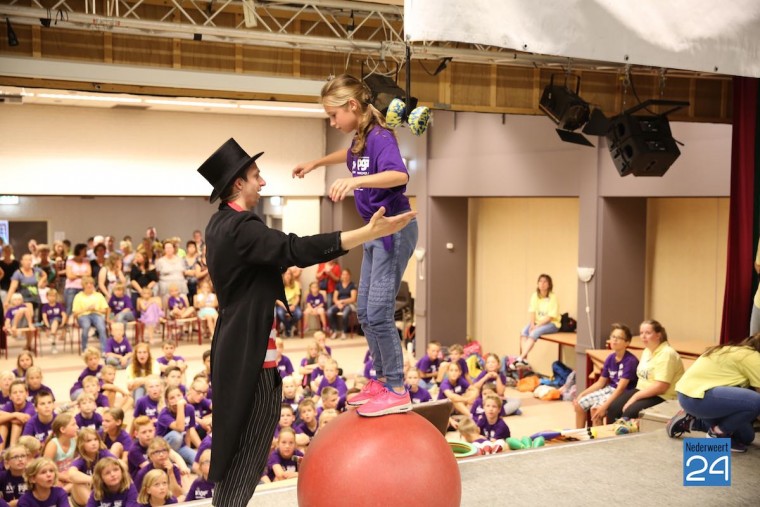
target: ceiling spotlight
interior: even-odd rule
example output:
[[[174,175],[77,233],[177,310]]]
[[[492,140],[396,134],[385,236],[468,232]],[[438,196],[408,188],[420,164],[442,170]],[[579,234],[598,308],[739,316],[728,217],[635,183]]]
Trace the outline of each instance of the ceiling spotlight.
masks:
[[[14,30],[8,17],[6,17],[7,35],[8,45],[12,47],[18,46],[19,42]]]
[[[686,101],[661,100],[653,99],[644,102],[610,119],[608,131],[606,135],[609,150],[616,168],[621,176],[632,174],[636,176],[663,176],[681,154],[677,144],[682,144],[673,138],[667,115],[690,104]],[[671,106],[666,112],[657,114],[647,108],[652,105]],[[644,115],[633,114],[643,109],[649,113]]]
[[[563,141],[589,146],[594,146],[585,136],[574,131],[584,126],[589,120],[591,108],[589,104],[578,95],[581,80],[580,76],[571,76],[576,78],[575,92],[568,87],[568,75],[564,75],[564,84],[554,84],[555,75],[551,75],[550,83],[545,88],[540,99],[539,108],[558,126],[557,133]]]
[[[380,111],[385,115],[388,111],[388,107],[394,99],[404,99],[406,95],[405,91],[397,85],[393,79],[387,76],[379,74],[372,74],[365,77],[363,80],[371,92],[371,103]],[[407,102],[407,110],[410,111],[416,107],[417,99],[412,97]]]

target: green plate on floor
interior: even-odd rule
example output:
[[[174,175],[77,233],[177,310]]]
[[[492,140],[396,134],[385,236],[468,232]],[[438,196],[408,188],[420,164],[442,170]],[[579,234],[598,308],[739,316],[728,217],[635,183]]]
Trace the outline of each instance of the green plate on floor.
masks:
[[[456,459],[470,457],[478,454],[478,450],[473,444],[462,442],[448,442]]]

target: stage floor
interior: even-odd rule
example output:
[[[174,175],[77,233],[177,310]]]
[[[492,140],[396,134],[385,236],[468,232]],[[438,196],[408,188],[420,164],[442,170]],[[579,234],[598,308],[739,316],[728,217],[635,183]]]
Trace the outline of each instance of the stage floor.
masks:
[[[462,507],[486,507],[502,505],[560,506],[657,505],[680,506],[746,506],[757,505],[760,489],[757,472],[760,468],[760,445],[754,444],[746,454],[732,454],[732,487],[682,487],[683,440],[668,438],[663,430],[612,438],[548,446],[537,450],[508,452],[497,455],[473,458],[459,461],[462,480]],[[281,507],[297,505],[296,486],[291,485],[255,493],[248,507]],[[403,500],[399,501],[384,505],[403,506]],[[693,433],[693,437],[702,437],[701,433]]]

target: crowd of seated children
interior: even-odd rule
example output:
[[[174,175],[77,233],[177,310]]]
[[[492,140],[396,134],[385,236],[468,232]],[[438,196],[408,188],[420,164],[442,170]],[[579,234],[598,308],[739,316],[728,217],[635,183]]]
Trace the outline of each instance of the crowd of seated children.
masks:
[[[622,324],[614,323],[612,327],[608,343],[612,351],[604,362],[599,379],[579,394],[573,402],[576,415],[576,428],[582,428],[586,426],[587,415],[590,411],[592,426],[602,425],[612,402],[627,390],[637,388],[637,376],[636,372],[639,362],[637,358],[627,348],[632,339],[632,334],[629,328]]]

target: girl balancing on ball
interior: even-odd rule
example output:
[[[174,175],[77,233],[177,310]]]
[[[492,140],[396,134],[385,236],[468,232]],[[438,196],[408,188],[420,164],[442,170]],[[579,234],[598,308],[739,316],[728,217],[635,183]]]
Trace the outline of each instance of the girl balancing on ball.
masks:
[[[344,133],[353,133],[351,148],[339,150],[314,161],[299,164],[293,171],[293,177],[302,178],[317,167],[346,162],[352,176],[338,179],[330,186],[329,195],[333,201],[338,201],[353,193],[358,211],[366,223],[382,205],[389,217],[411,210],[408,199],[404,194],[409,177],[394,134],[386,127],[385,118],[371,103],[371,93],[363,82],[349,75],[340,75],[328,82],[321,91],[321,101],[333,127]],[[357,304],[357,312],[373,358],[378,380],[371,380],[348,404],[360,407],[356,410],[361,416],[371,417],[410,411],[412,406],[409,394],[403,383],[403,356],[394,320],[395,300],[405,268],[417,242],[418,230],[416,220],[412,220],[399,232],[364,244]]]

